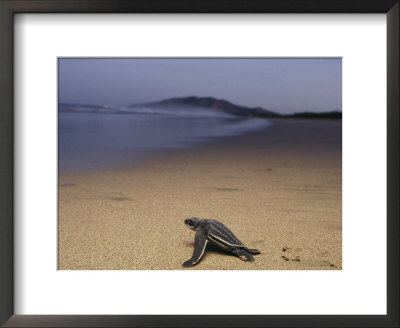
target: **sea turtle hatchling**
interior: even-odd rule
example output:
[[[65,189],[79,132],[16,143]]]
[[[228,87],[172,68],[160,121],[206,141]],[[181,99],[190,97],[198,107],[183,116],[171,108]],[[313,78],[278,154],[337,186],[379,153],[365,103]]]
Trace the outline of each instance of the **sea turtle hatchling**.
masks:
[[[182,264],[183,267],[190,267],[198,263],[204,253],[208,241],[213,243],[224,249],[233,253],[239,257],[244,261],[254,261],[254,258],[252,254],[261,254],[257,249],[249,249],[243,245],[243,243],[232,233],[230,229],[220,222],[212,219],[201,219],[194,217],[191,218],[187,218],[184,222],[188,227],[196,232],[194,250],[192,258]]]

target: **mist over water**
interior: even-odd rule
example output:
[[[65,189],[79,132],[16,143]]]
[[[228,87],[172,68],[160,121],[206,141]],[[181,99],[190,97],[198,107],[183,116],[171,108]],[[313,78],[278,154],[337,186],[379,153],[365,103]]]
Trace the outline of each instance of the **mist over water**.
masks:
[[[180,117],[193,118],[235,118],[231,114],[225,113],[221,111],[207,109],[205,108],[197,108],[192,106],[190,107],[168,108],[158,108],[160,109],[144,107],[135,108],[123,107],[117,111],[124,113],[130,113],[152,115],[164,115]]]
[[[239,135],[265,128],[271,124],[268,120],[257,118],[239,118],[222,113],[212,113],[202,110],[187,113],[183,110],[159,113],[155,110],[148,110],[144,109],[129,110],[130,114],[123,114],[124,108],[114,113],[80,112],[59,112],[59,124],[58,128],[59,140],[59,168],[69,170],[115,168],[135,164],[144,159],[172,149],[181,149],[197,147],[207,142],[215,141],[219,138]]]

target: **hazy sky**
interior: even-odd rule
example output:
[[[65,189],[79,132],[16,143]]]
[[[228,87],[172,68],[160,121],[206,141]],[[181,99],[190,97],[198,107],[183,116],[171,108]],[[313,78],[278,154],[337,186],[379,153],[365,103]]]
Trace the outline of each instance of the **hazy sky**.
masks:
[[[261,107],[281,113],[289,113],[305,111],[323,111],[342,110],[342,76],[341,59],[90,59],[59,59],[59,102],[100,105],[105,104],[121,106],[136,103],[156,101],[173,97],[198,96],[209,96],[230,101],[236,104],[251,107]]]

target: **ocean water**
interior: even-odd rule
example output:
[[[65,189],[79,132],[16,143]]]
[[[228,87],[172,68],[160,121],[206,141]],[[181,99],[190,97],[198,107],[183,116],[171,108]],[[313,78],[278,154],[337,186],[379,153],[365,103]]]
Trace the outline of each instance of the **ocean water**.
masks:
[[[122,167],[135,164],[144,159],[172,149],[181,149],[199,147],[208,142],[214,142],[221,138],[240,135],[265,128],[271,124],[269,120],[257,118],[241,118],[225,115],[214,116],[200,115],[156,115],[152,113],[128,113],[64,112],[60,111],[58,115],[58,140],[59,170],[101,169]]]

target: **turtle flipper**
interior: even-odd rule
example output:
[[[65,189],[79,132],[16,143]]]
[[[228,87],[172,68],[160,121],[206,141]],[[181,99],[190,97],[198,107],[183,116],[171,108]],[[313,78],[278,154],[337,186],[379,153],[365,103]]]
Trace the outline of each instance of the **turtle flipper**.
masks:
[[[245,249],[243,248],[235,248],[237,249],[233,249],[232,252],[237,255],[240,259],[244,261],[248,261],[253,262],[254,260],[254,258],[252,254]]]
[[[190,267],[196,264],[201,258],[204,253],[205,248],[207,243],[207,236],[204,230],[199,230],[196,232],[195,239],[194,251],[192,257],[192,258],[182,264],[183,267]]]
[[[249,249],[245,247],[246,251],[247,251],[252,254],[259,255],[257,254],[261,254],[261,252],[257,249]]]

